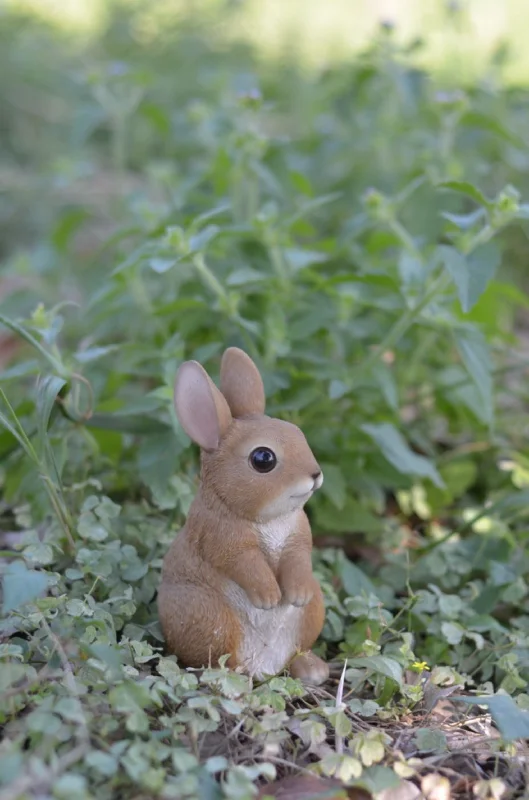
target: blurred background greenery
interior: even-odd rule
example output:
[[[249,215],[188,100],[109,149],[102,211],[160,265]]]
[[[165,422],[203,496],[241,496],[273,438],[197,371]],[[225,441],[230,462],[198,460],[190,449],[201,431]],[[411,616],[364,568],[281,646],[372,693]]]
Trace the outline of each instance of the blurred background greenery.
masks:
[[[462,486],[482,498],[504,484],[505,474],[495,466],[499,453],[524,458],[524,376],[526,208],[522,201],[529,191],[528,109],[520,3],[469,2],[281,2],[97,0],[92,3],[8,0],[0,18],[0,198],[1,312],[41,343],[55,372],[75,385],[72,409],[56,422],[56,436],[67,426],[61,470],[73,480],[104,470],[110,489],[138,483],[178,509],[178,490],[169,484],[176,469],[192,465],[170,406],[171,380],[179,358],[199,356],[214,373],[221,348],[231,342],[248,348],[262,363],[272,408],[302,424],[334,478],[314,506],[323,531],[381,530],[373,514],[385,510],[385,491],[408,490],[421,475],[436,513],[457,499],[451,488],[439,496],[432,465],[412,460],[401,470],[404,441],[391,439],[401,429],[424,457],[439,458],[444,450],[484,439],[476,457],[483,470]],[[4,382],[19,414],[32,416],[26,389],[41,367],[11,334],[4,334]],[[33,472],[5,433],[5,447],[15,466],[5,476],[6,497],[19,498]],[[161,422],[177,427],[171,454],[162,433],[142,439],[149,425],[158,432]]]
[[[266,57],[276,57],[283,52],[295,53],[305,63],[313,67],[349,58],[367,45],[380,22],[395,24],[400,41],[416,37],[427,38],[427,46],[420,57],[423,65],[470,79],[486,70],[491,56],[499,46],[509,46],[510,61],[505,66],[504,77],[509,82],[524,82],[529,75],[529,59],[525,37],[526,8],[523,0],[426,0],[336,0],[323,4],[313,0],[266,0],[232,0],[224,5],[229,12],[229,20],[218,19],[216,34],[225,45],[238,39],[251,43]],[[78,0],[6,0],[8,8],[28,11],[69,32],[98,36],[108,22],[112,4],[105,0],[93,0],[89,3]],[[135,26],[135,36],[145,43],[155,40],[168,20],[203,14],[219,6],[218,0],[155,0],[155,3],[144,3],[142,13]]]

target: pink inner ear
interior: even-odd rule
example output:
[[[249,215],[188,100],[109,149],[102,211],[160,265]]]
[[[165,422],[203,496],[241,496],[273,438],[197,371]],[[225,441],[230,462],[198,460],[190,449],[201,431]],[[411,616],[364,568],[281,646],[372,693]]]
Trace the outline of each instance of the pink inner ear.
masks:
[[[197,362],[186,362],[179,369],[175,384],[174,398],[176,413],[182,427],[190,438],[202,448],[206,450],[215,450],[219,445],[221,433],[219,419],[212,389],[217,388],[211,385],[207,374]]]

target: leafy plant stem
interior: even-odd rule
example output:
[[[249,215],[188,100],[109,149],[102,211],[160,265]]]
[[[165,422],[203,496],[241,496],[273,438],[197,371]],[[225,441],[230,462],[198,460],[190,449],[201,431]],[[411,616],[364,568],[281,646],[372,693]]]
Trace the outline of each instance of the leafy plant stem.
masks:
[[[388,224],[390,228],[395,234],[403,246],[409,253],[412,257],[422,264],[424,260],[422,254],[415,244],[412,237],[406,229],[396,218],[393,217],[388,220]]]
[[[193,263],[200,277],[205,285],[222,301],[227,302],[227,295],[222,285],[207,265],[203,254],[200,252],[193,255]]]
[[[481,518],[492,515],[498,511],[502,510],[506,511],[508,504],[509,497],[502,497],[497,501],[482,509],[461,525],[450,531],[438,540],[429,543],[417,549],[417,552],[423,555],[437,548],[445,543],[455,536],[461,536],[468,532]],[[514,514],[521,513],[518,509]]]
[[[3,390],[0,387],[0,396],[8,410],[12,421],[0,413],[0,421],[17,439],[37,469],[39,476],[43,482],[50,502],[60,524],[63,529],[71,551],[75,553],[75,543],[72,536],[73,524],[65,503],[55,483],[48,473],[44,459],[40,457],[33,446]]]
[[[437,295],[444,293],[450,284],[451,280],[450,276],[442,271],[437,277],[430,287],[425,291],[422,297],[413,308],[408,309],[397,321],[388,332],[382,341],[361,364],[356,368],[359,373],[367,372],[381,357],[386,352],[393,349],[399,341],[418,318],[422,312]]]
[[[40,353],[43,358],[49,363],[55,372],[62,377],[68,378],[68,371],[59,359],[54,356],[41,345],[35,337],[20,324],[0,313],[0,322],[8,328],[19,335]]]

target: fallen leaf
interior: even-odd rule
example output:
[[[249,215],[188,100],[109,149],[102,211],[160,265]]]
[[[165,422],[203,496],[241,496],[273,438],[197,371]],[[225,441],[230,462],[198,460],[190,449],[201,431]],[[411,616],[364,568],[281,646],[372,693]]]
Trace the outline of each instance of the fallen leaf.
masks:
[[[500,800],[507,790],[506,784],[500,778],[494,778],[490,780],[482,780],[475,783],[473,790],[474,795],[485,800]]]
[[[449,779],[436,773],[431,774],[427,775],[421,780],[421,788],[426,800],[450,800],[451,796],[451,791]]]
[[[376,800],[414,800],[421,797],[421,791],[412,781],[406,780],[402,780],[396,788],[390,788],[383,790],[375,795]]]

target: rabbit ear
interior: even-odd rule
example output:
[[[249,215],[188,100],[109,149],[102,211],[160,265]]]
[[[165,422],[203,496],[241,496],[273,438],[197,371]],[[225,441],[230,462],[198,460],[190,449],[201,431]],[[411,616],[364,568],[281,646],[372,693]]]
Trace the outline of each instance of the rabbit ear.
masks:
[[[263,415],[265,408],[265,393],[261,376],[256,366],[252,360],[245,352],[238,348],[232,347],[225,351],[222,358],[220,374],[220,384],[222,393],[226,399],[233,417],[238,418],[255,414]]]
[[[174,392],[174,401],[177,416],[182,427],[189,437],[203,449],[209,451],[217,449],[221,440],[232,420],[231,412],[225,399],[201,365],[195,361],[189,361],[182,364],[177,373]]]

